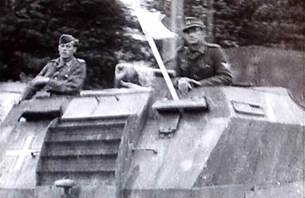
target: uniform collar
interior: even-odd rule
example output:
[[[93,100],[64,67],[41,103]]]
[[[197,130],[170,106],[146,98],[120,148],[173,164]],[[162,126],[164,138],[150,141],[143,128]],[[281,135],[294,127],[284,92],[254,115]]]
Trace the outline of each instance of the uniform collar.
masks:
[[[207,47],[203,44],[202,44],[198,50],[198,52],[202,53],[200,54],[205,54],[206,50]]]
[[[195,49],[191,49],[189,46],[188,48],[190,52],[198,52],[202,54],[204,54],[206,50],[207,46],[206,48],[206,45],[202,44],[198,44],[200,45],[195,46]]]
[[[70,61],[66,62],[61,61],[61,59],[59,58],[55,61],[57,61],[57,67],[60,68],[66,65],[66,66],[71,67],[69,66],[73,65],[73,63],[76,59],[74,56]]]
[[[190,50],[190,48],[187,48],[187,56],[191,59],[195,59],[199,56],[205,54],[207,46],[206,48],[206,46],[202,44],[198,49],[194,50]]]

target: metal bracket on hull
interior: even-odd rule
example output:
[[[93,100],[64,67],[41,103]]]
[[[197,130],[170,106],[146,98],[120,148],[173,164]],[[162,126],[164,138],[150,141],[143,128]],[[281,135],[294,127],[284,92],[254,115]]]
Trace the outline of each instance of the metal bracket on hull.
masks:
[[[184,112],[189,111],[204,111],[208,110],[208,106],[205,97],[201,97],[203,98],[196,98],[177,100],[165,100],[157,101],[157,102],[153,104],[152,108],[158,112],[158,119],[160,124],[159,127],[159,134],[160,138],[165,138],[163,137],[171,138],[177,130],[180,120]]]
[[[259,116],[265,116],[265,113],[263,108],[262,105],[258,104],[244,102],[236,101],[231,101],[233,107],[235,111],[236,112],[242,114],[252,115]]]
[[[159,124],[160,122],[159,129],[159,134],[160,138],[165,138],[165,137],[169,138],[173,137],[173,136],[176,131],[178,127],[178,126],[181,116],[180,112],[178,111],[179,112],[174,112],[160,113],[159,116]]]

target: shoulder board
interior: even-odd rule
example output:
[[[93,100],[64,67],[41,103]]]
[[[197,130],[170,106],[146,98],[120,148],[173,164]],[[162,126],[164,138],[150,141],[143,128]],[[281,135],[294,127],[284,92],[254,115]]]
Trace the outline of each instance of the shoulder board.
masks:
[[[180,44],[176,46],[176,49],[177,51],[183,49],[181,48],[187,47],[183,44]]]
[[[226,62],[229,62],[229,59],[223,48],[218,44],[212,43],[206,43],[207,46],[212,48],[216,48],[219,49],[219,50],[224,57]]]
[[[59,62],[59,59],[57,57],[56,59],[52,59],[47,62],[49,63],[55,63]]]
[[[77,61],[81,63],[84,63],[86,61],[83,59],[77,58]]]
[[[218,44],[214,43],[207,43],[205,44],[209,47],[220,48],[222,47]]]

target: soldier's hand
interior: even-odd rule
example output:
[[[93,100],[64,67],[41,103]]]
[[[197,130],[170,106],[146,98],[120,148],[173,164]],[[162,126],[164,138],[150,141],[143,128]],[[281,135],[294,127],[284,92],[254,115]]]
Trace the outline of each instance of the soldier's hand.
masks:
[[[179,88],[177,89],[183,93],[185,93],[192,89],[192,85],[189,81],[188,78],[180,78],[178,81],[177,87]]]
[[[44,85],[48,83],[50,79],[48,77],[38,76],[34,78],[31,82],[32,84],[37,85]]]
[[[187,87],[187,90],[191,90],[193,87],[194,86],[199,86],[202,84],[198,81],[190,78],[184,77],[183,77],[179,79],[178,82],[178,89],[181,90],[185,90]]]

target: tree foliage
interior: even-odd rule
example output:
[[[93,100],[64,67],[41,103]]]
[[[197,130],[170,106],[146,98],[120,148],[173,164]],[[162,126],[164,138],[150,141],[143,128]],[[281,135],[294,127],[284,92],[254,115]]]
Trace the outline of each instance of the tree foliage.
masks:
[[[74,1],[64,0],[24,0],[20,1],[10,0],[0,1],[0,80],[17,80],[21,77],[35,75],[49,59],[57,57],[57,44],[59,36],[63,33],[69,33],[80,39],[81,44],[77,56],[86,60],[88,67],[88,79],[86,83],[86,88],[94,88],[111,87],[113,80],[114,67],[120,59],[129,61],[136,60],[152,60],[150,52],[146,43],[132,39],[126,33],[127,29],[140,29],[134,19],[122,5],[117,0],[78,0]],[[225,47],[231,47],[253,45],[258,45],[303,50],[305,41],[305,4],[303,0],[214,0],[214,24],[213,29],[215,41]],[[196,16],[201,18],[208,6],[208,0],[184,0],[185,16]],[[161,9],[163,0],[149,1],[152,8]]]
[[[289,49],[303,50],[305,41],[305,26],[304,22],[305,16],[305,1],[301,0],[184,0],[184,16],[194,16],[203,19],[206,12],[209,8],[209,2],[213,2],[212,10],[213,12],[213,34],[215,41],[225,47],[233,47],[253,45],[258,45],[272,47],[279,47]],[[160,7],[164,0],[158,0]]]
[[[145,58],[149,55],[140,41],[135,41],[126,35],[125,27],[138,28],[132,17],[127,13],[127,9],[122,6],[119,1],[107,0],[79,0],[75,1],[65,0],[32,0],[12,1],[8,0],[1,5],[0,20],[0,80],[14,79],[17,80],[22,72],[26,75],[35,75],[49,59],[57,57],[57,46],[59,36],[63,33],[71,34],[80,40],[80,48],[78,49],[77,56],[86,60],[88,68],[86,88],[94,88],[107,87],[111,86],[113,80],[114,66],[118,63],[116,53],[120,51],[122,55],[128,52],[128,56],[119,56],[126,60],[137,60]]]
[[[301,0],[214,0],[214,35],[215,41],[225,46],[230,47],[253,45],[259,45],[273,47],[279,47],[300,50],[304,48],[305,34],[305,25],[303,22],[305,18],[305,3]],[[204,0],[193,1],[191,0],[185,0],[186,15],[194,15],[194,11],[198,10],[198,5],[204,7]]]

